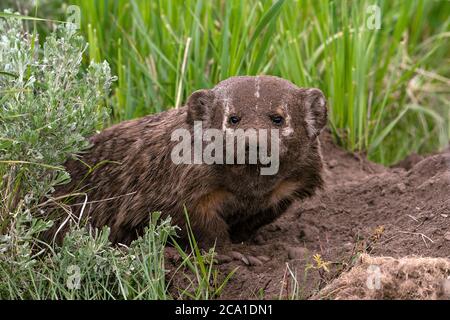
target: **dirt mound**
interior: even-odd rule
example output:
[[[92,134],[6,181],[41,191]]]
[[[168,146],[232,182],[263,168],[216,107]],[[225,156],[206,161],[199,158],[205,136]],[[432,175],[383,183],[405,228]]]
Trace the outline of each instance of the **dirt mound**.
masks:
[[[232,259],[222,259],[219,268],[223,275],[238,267],[237,271],[228,284],[221,298],[239,299],[250,298],[309,298],[358,263],[361,254],[399,258],[411,255],[433,257],[450,258],[450,153],[446,152],[421,159],[414,164],[409,171],[401,167],[387,168],[336,147],[327,131],[321,137],[323,154],[326,165],[326,189],[314,197],[293,207],[276,221],[262,228],[249,241],[233,245],[228,254]],[[396,280],[393,285],[401,283]]]
[[[357,265],[321,290],[317,296],[313,297],[315,299],[434,299],[450,299],[450,260],[441,258],[423,258],[413,257],[396,259],[389,257],[374,257],[364,254]]]

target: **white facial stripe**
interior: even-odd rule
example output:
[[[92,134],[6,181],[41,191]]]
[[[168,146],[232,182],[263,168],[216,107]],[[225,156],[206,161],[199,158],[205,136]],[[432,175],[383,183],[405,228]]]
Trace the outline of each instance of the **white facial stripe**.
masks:
[[[229,101],[230,99],[228,97],[223,99],[224,109],[224,115],[222,125],[222,130],[224,131],[226,130],[226,126],[230,112],[230,105]]]
[[[285,136],[289,136],[293,134],[294,130],[293,131],[292,127],[286,127],[282,129],[282,135]]]
[[[288,110],[287,104],[283,102],[282,107],[286,116],[285,122],[286,120],[286,125],[282,130],[282,132],[281,132],[283,136],[287,136],[292,135],[294,131],[291,125],[291,117]]]

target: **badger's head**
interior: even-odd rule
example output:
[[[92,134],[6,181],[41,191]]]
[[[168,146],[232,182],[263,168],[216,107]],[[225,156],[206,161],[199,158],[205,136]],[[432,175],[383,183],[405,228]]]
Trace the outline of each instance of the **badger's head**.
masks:
[[[246,164],[251,163],[250,154],[257,154],[263,165],[268,163],[260,159],[264,141],[267,146],[267,155],[272,157],[272,151],[277,152],[281,163],[285,158],[293,156],[300,160],[316,142],[318,136],[327,121],[327,113],[325,97],[319,89],[309,88],[300,88],[288,81],[274,76],[241,76],[230,78],[221,82],[210,90],[200,90],[193,93],[188,100],[187,122],[192,125],[197,121],[201,121],[203,130],[210,129],[217,134],[222,133],[224,137],[223,150],[232,143],[235,151],[232,156],[236,161],[239,154],[239,141],[244,142],[246,159]],[[278,147],[274,148],[274,141],[278,142]],[[226,141],[227,136],[233,138]],[[253,138],[256,131],[256,139]]]

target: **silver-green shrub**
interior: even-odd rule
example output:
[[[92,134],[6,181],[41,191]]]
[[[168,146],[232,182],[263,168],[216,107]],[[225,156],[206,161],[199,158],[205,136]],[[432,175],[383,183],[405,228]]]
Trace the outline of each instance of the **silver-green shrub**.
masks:
[[[114,299],[121,298],[160,299],[167,298],[166,271],[164,267],[164,248],[170,235],[174,234],[175,228],[170,225],[170,219],[159,221],[159,214],[153,214],[150,225],[144,235],[125,249],[112,246],[108,239],[109,229],[96,230],[75,225],[70,229],[60,247],[54,247],[39,240],[39,233],[49,228],[53,222],[40,213],[40,201],[51,195],[55,185],[66,182],[71,179],[63,166],[66,159],[88,147],[87,137],[101,128],[108,115],[107,101],[111,84],[114,79],[107,63],[91,63],[85,71],[82,62],[87,45],[71,24],[61,25],[47,37],[41,47],[36,34],[25,33],[21,20],[9,18],[5,20],[0,18],[0,231],[0,299]]]
[[[66,181],[69,177],[61,165],[67,157],[84,149],[89,145],[86,138],[100,128],[108,115],[106,103],[113,77],[107,63],[91,63],[85,72],[82,68],[83,53],[88,45],[71,24],[62,25],[47,37],[41,48],[37,35],[24,32],[20,19],[0,19],[0,167],[2,204],[0,210],[2,217],[23,206],[28,207],[52,191],[54,185]]]

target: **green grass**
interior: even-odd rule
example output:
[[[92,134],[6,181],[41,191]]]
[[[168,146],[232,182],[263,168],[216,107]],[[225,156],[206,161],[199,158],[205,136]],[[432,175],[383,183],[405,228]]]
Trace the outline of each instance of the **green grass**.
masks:
[[[394,163],[412,152],[430,153],[448,144],[450,131],[450,2],[421,0],[377,1],[362,0],[358,1],[287,0],[283,1],[131,0],[92,1],[88,0],[40,0],[36,9],[26,1],[9,0],[1,2],[0,7],[20,5],[22,14],[38,18],[29,21],[29,31],[42,42],[54,23],[65,19],[64,13],[69,3],[81,6],[81,32],[90,44],[84,56],[85,62],[107,60],[118,77],[111,94],[112,122],[133,118],[181,105],[195,89],[213,87],[218,81],[234,75],[274,74],[285,78],[300,86],[319,87],[328,97],[330,112],[329,125],[337,142],[349,150],[365,153],[371,159],[384,164]],[[194,238],[190,237],[190,252],[178,249],[182,259],[178,272],[182,273],[188,285],[178,290],[178,295],[169,294],[162,250],[173,230],[169,223],[151,224],[145,236],[126,250],[111,246],[107,240],[107,229],[93,235],[76,228],[69,235],[61,248],[50,248],[44,256],[35,235],[47,227],[46,222],[29,216],[30,198],[18,193],[37,195],[44,194],[62,177],[42,174],[60,170],[61,159],[57,157],[69,150],[47,142],[57,140],[68,144],[67,137],[59,133],[65,130],[36,124],[48,124],[43,108],[51,115],[54,111],[41,101],[44,95],[30,96],[27,104],[17,103],[3,109],[4,123],[20,138],[9,140],[10,133],[0,140],[1,149],[16,152],[0,163],[0,175],[9,177],[0,181],[0,253],[0,298],[57,299],[164,299],[176,297],[206,299],[218,297],[232,274],[220,276],[213,265],[213,253],[200,253]],[[377,4],[381,10],[381,30],[367,29],[367,6]],[[73,271],[70,266],[80,267],[83,284],[80,291],[68,288],[67,281]],[[63,98],[65,94],[79,96],[78,92],[67,90],[51,90],[50,102],[77,100]],[[0,104],[5,105],[14,95],[21,96],[20,89],[1,87]],[[79,114],[77,122],[83,130],[73,139],[80,144],[90,127],[81,124],[92,119]],[[292,297],[297,298],[302,290],[294,280]],[[17,75],[0,70],[2,81]],[[64,71],[53,66],[56,81]],[[46,138],[36,136],[39,132],[50,133]],[[30,155],[30,144],[38,151]],[[42,159],[41,150],[45,150],[49,155]],[[25,115],[34,121],[20,120]],[[42,176],[51,180],[44,184]],[[36,87],[46,93],[48,88]],[[33,112],[19,112],[23,108]],[[91,272],[96,268],[102,272]]]
[[[330,110],[330,126],[338,143],[350,150],[365,153],[372,160],[389,165],[413,152],[424,153],[436,151],[448,144],[450,132],[450,1],[407,0],[389,1],[311,0],[249,1],[169,0],[146,1],[140,0],[91,0],[51,1],[41,0],[37,10],[29,8],[28,11],[46,19],[64,20],[64,9],[71,3],[81,8],[81,29],[90,44],[86,60],[107,60],[118,77],[113,96],[113,122],[158,112],[183,104],[189,94],[197,89],[211,87],[219,81],[234,75],[274,74],[288,79],[300,86],[320,87],[328,97]],[[377,4],[381,11],[381,27],[378,31],[367,28],[367,21],[371,19],[368,6]]]
[[[287,1],[98,1],[73,0],[82,11],[82,29],[90,42],[89,57],[95,60],[108,59],[119,78],[115,92],[114,120],[118,121],[164,110],[180,104],[194,90],[212,86],[219,81],[234,75],[274,74],[288,79],[300,86],[320,87],[328,97],[330,108],[330,125],[338,142],[350,150],[367,153],[370,159],[389,165],[412,152],[430,152],[447,145],[450,135],[449,113],[450,105],[450,41],[450,3],[446,1],[313,1],[309,0]],[[377,3],[381,10],[381,30],[371,30],[366,27],[368,17],[367,6]]]
[[[171,272],[171,277],[168,277],[164,251],[169,239],[175,239],[176,227],[172,226],[169,219],[159,220],[160,214],[153,212],[151,222],[143,235],[128,247],[112,246],[108,239],[109,235],[109,228],[89,232],[83,227],[73,227],[60,247],[53,247],[43,243],[36,237],[51,224],[25,215],[16,215],[10,226],[11,233],[0,237],[0,300],[10,299],[57,300],[66,299],[99,300],[153,300],[182,299],[209,299],[219,297],[234,271],[226,275],[219,275],[217,268],[213,265],[214,249],[207,253],[201,253],[191,233],[188,249],[175,245],[180,257],[179,267]],[[186,286],[173,282],[173,277],[185,280]]]
[[[178,296],[182,299],[206,300],[214,298],[219,298],[222,292],[230,279],[237,270],[236,268],[226,275],[220,275],[217,268],[214,267],[215,251],[215,247],[211,248],[207,253],[201,251],[192,231],[188,213],[185,207],[184,211],[187,223],[187,233],[190,252],[186,253],[184,249],[174,239],[173,244],[182,258],[182,262],[178,269],[178,278],[182,274],[187,284],[184,288],[178,288]]]
[[[114,81],[107,63],[93,64],[86,68],[82,66],[83,53],[87,47],[85,41],[72,26],[61,26],[46,39],[42,46],[36,45],[39,34],[32,23],[33,32],[26,34],[22,21],[42,21],[24,16],[16,16],[6,12],[0,14],[0,28],[1,35],[0,44],[0,299],[168,299],[182,297],[195,299],[217,297],[223,289],[232,274],[222,277],[213,263],[214,252],[201,253],[191,231],[190,248],[177,247],[181,256],[178,270],[190,285],[172,283],[165,266],[165,248],[169,237],[173,238],[177,227],[170,224],[170,218],[162,220],[159,213],[152,214],[148,227],[143,235],[129,246],[113,245],[109,242],[109,231],[106,227],[100,230],[88,227],[81,214],[76,218],[66,200],[70,195],[59,197],[51,197],[55,186],[68,182],[69,176],[63,165],[69,154],[75,154],[85,150],[88,145],[86,138],[102,127],[108,113],[109,88]],[[59,228],[67,227],[67,232],[61,244],[43,243],[41,235],[56,222]],[[99,164],[89,168],[89,174],[98,168]],[[55,207],[60,211],[61,216],[55,215]],[[57,222],[51,221],[52,217],[58,217]]]

